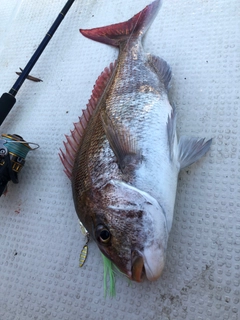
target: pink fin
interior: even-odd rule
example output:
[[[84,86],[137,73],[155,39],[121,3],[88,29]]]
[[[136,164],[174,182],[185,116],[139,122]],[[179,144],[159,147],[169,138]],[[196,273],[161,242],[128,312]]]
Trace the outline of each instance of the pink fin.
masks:
[[[154,19],[156,15],[162,4],[162,0],[157,0],[148,5],[144,9],[134,16],[129,20],[125,22],[115,24],[103,27],[90,29],[80,29],[80,31],[84,36],[93,40],[118,47],[121,43],[126,41],[132,36],[142,36],[147,30]]]
[[[74,123],[74,129],[69,136],[66,136],[67,142],[64,142],[66,152],[65,153],[60,149],[59,155],[62,162],[65,168],[64,172],[71,180],[72,170],[76,154],[80,144],[81,144],[81,140],[85,129],[92,115],[98,104],[98,102],[102,95],[111,76],[116,65],[116,61],[110,64],[109,68],[106,67],[96,81],[93,91],[86,108],[82,113],[82,117],[79,117],[79,122]]]

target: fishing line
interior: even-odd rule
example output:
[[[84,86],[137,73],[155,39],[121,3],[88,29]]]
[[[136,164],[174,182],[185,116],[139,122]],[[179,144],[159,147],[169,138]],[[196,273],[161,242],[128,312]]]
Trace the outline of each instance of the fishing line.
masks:
[[[2,134],[2,137],[6,138],[4,139],[5,141],[4,146],[8,149],[9,153],[16,154],[22,158],[25,159],[29,151],[38,149],[39,147],[39,145],[35,143],[29,142],[12,140],[12,137],[9,136],[5,134]],[[31,149],[30,145],[34,145],[37,147],[32,148]]]
[[[25,160],[29,151],[35,150],[39,148],[38,144],[30,142],[26,142],[21,136],[14,134],[13,135],[9,134],[2,134],[2,139],[0,139],[0,196],[7,191],[7,185],[10,180],[14,183],[18,183],[18,175],[25,163]],[[29,146],[32,145],[33,147]]]

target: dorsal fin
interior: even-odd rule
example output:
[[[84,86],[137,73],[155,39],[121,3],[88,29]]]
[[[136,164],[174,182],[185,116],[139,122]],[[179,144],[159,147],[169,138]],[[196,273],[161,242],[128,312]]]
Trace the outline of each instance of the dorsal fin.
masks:
[[[65,149],[65,153],[60,149],[59,155],[62,162],[65,168],[64,172],[65,172],[67,176],[71,179],[73,165],[78,148],[81,143],[81,140],[85,129],[92,115],[98,104],[99,100],[103,94],[107,84],[111,76],[116,65],[116,61],[110,64],[109,68],[106,67],[96,81],[90,98],[86,109],[82,111],[82,114],[77,123],[74,123],[74,129],[69,136],[66,135],[67,142],[64,142]]]

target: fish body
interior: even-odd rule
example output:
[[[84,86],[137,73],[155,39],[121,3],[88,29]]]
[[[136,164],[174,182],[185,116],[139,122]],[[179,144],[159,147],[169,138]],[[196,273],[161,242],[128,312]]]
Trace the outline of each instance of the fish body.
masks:
[[[176,109],[169,103],[168,92],[171,76],[171,70],[168,64],[162,59],[145,52],[142,45],[142,38],[156,15],[161,5],[161,0],[156,0],[128,21],[105,27],[86,30],[80,30],[83,35],[91,39],[118,47],[119,51],[118,60],[105,69],[96,82],[93,92],[86,109],[65,144],[66,154],[62,152],[61,159],[72,182],[72,188],[75,207],[79,218],[102,252],[107,257],[129,278],[140,282],[145,274],[148,280],[157,280],[164,269],[168,237],[172,224],[179,169],[191,164],[203,156],[209,149],[212,140],[205,142],[204,139],[182,137],[178,140],[176,132]]]

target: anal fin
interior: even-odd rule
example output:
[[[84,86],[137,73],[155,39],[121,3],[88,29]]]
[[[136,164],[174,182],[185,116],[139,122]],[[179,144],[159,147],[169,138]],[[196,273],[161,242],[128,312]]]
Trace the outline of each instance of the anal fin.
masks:
[[[151,55],[149,53],[148,57],[148,61],[149,63],[155,71],[160,81],[163,83],[166,90],[167,92],[168,90],[172,75],[171,68],[165,60],[157,56]]]
[[[197,138],[190,138],[183,136],[182,136],[179,141],[179,155],[178,157],[180,165],[180,169],[184,168],[192,164],[201,158],[209,149],[213,139],[209,139],[209,140],[205,142],[205,139]]]
[[[103,126],[106,136],[113,151],[117,159],[119,167],[123,173],[131,171],[142,161],[142,157],[141,150],[138,149],[136,140],[132,137],[131,137],[129,133],[126,129],[119,126],[114,125],[111,120],[106,113],[102,113],[101,115]]]

